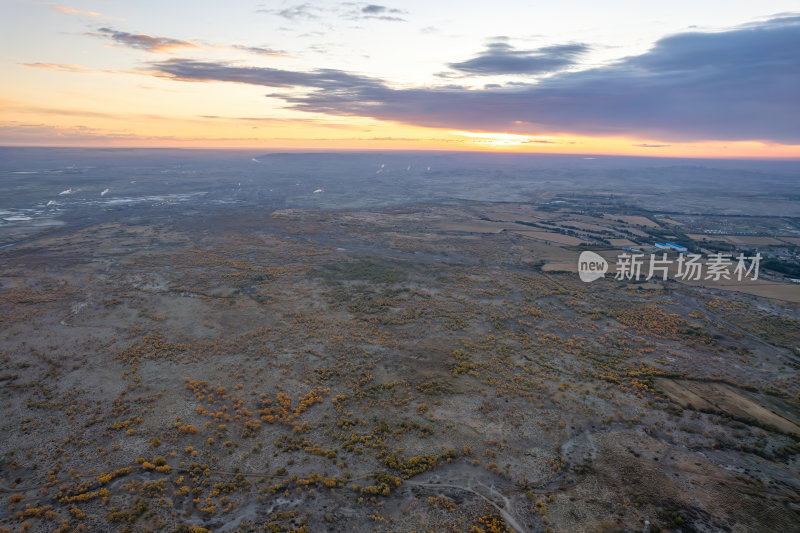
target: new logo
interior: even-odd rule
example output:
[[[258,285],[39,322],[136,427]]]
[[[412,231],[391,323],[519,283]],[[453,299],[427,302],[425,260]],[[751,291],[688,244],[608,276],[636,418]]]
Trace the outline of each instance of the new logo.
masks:
[[[596,280],[602,278],[608,269],[608,263],[603,257],[596,253],[591,251],[584,251],[579,255],[578,266],[578,272],[581,280],[588,283]]]

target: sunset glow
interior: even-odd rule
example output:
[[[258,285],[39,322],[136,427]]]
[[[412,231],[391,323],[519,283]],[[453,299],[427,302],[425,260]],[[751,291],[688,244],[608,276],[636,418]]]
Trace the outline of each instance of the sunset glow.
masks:
[[[469,150],[705,157],[800,157],[798,59],[800,19],[791,13],[793,2],[708,2],[683,9],[618,1],[611,7],[589,2],[534,10],[522,1],[488,5],[469,1],[453,16],[445,6],[413,1],[394,5],[321,3],[235,4],[171,2],[167,8],[153,2],[81,1],[59,5],[10,0],[0,26],[3,84],[0,90],[0,145],[206,147],[318,150]]]

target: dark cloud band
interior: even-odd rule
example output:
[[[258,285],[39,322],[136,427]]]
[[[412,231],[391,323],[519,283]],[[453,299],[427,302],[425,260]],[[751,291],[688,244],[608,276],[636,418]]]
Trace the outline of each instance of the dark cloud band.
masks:
[[[198,46],[189,41],[181,40],[165,37],[158,37],[142,34],[136,34],[115,30],[106,26],[97,30],[98,34],[102,36],[107,37],[119,44],[130,47],[148,51],[149,52],[164,52],[174,50],[180,48],[195,48]]]
[[[556,132],[585,135],[619,135],[654,138],[664,140],[760,140],[791,144],[800,142],[800,16],[788,16],[716,33],[689,32],[669,36],[658,41],[650,51],[606,66],[581,71],[565,72],[561,71],[536,84],[506,86],[484,90],[469,90],[459,87],[394,89],[382,80],[330,69],[302,72],[179,59],[152,63],[157,73],[182,80],[225,81],[273,87],[302,87],[310,90],[301,93],[269,95],[283,99],[294,109],[343,116],[360,116],[438,128],[532,134]],[[453,66],[466,71],[513,71],[542,72],[541,68],[558,69],[570,64],[583,45],[563,45],[526,53],[498,46],[481,56]],[[535,58],[561,58],[562,65],[535,63]],[[511,57],[513,65],[496,60]]]
[[[489,44],[486,50],[475,58],[462,62],[449,64],[450,68],[466,73],[476,75],[533,74],[538,74],[558,71],[574,64],[579,56],[587,52],[590,48],[583,44],[567,44],[546,47],[531,51],[525,51],[517,50],[505,42],[494,42]]]

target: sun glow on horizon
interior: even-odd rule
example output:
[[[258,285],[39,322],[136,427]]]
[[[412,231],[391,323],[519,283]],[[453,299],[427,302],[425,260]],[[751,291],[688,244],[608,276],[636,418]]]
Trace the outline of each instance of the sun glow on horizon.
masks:
[[[515,147],[533,143],[537,143],[548,144],[554,142],[555,137],[541,136],[531,136],[518,134],[485,132],[455,131],[450,131],[454,135],[466,137],[474,139],[472,142],[490,147],[497,148]]]

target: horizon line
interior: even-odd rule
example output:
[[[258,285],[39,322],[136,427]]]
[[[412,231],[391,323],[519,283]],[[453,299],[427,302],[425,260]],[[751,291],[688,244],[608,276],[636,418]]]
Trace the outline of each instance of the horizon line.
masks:
[[[249,147],[201,147],[179,146],[116,146],[94,145],[80,146],[68,145],[8,144],[0,144],[0,149],[61,149],[84,150],[153,150],[198,151],[226,151],[230,152],[239,151],[258,151],[267,155],[287,153],[301,154],[348,153],[413,153],[472,154],[508,156],[551,156],[592,158],[609,157],[620,157],[650,159],[708,160],[753,161],[795,161],[800,162],[800,156],[772,157],[744,156],[683,156],[654,154],[650,155],[615,153],[577,153],[510,151],[497,150],[451,149],[439,149],[435,148],[425,149],[395,148],[396,149],[376,148],[279,148],[274,149]]]

